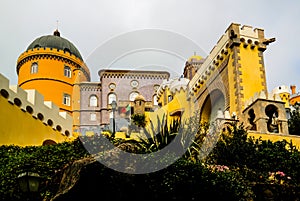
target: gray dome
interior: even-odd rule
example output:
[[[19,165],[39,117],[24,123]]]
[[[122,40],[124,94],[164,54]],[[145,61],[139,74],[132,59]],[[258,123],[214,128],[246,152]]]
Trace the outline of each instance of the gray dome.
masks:
[[[67,39],[60,37],[60,34],[57,29],[54,33],[54,35],[50,35],[42,36],[36,39],[28,46],[27,50],[33,49],[36,48],[56,48],[56,49],[65,51],[69,52],[77,57],[82,60],[83,60],[81,55],[77,48],[69,41]]]

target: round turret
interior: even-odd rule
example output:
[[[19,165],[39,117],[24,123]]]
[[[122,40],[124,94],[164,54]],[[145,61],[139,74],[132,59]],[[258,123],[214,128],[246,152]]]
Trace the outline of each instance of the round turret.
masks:
[[[61,36],[59,31],[55,30],[53,34],[39,37],[32,42],[27,48],[25,52],[20,55],[17,62],[18,86],[25,90],[35,89],[41,94],[43,95],[45,101],[53,101],[60,109],[60,111],[64,111],[73,114],[73,110],[77,111],[79,97],[78,93],[74,93],[74,89],[78,91],[78,83],[85,81],[90,81],[90,73],[88,68],[85,64],[80,53],[73,43]]]

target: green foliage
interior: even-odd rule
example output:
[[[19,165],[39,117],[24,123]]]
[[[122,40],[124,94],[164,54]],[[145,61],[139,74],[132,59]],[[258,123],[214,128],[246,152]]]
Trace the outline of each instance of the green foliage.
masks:
[[[159,190],[166,193],[159,193],[165,196],[165,200],[175,199],[178,200],[200,200],[205,198],[211,200],[245,200],[254,195],[251,195],[251,189],[248,184],[244,182],[242,178],[237,172],[231,171],[213,171],[209,168],[201,163],[195,163],[189,160],[182,158],[175,163],[165,169],[153,174],[161,178],[161,182],[155,182],[161,185]]]
[[[88,154],[82,146],[81,142],[78,139],[73,142],[66,142],[53,145],[41,146],[29,146],[23,147],[12,145],[6,145],[0,146],[0,156],[1,154],[0,163],[0,200],[6,200],[16,199],[22,195],[18,188],[18,184],[16,179],[18,175],[24,171],[25,164],[30,163],[32,167],[31,171],[38,173],[42,177],[41,194],[45,196],[52,193],[56,189],[48,189],[45,183],[49,183],[55,174],[59,171],[66,165],[73,161],[88,155]]]
[[[132,122],[137,126],[140,127],[145,127],[147,122],[146,121],[146,116],[143,114],[132,114],[131,117]]]
[[[195,200],[207,197],[211,200],[251,200],[260,199],[265,192],[260,189],[270,189],[278,198],[294,200],[300,193],[300,152],[292,143],[284,140],[274,142],[267,140],[250,138],[242,125],[233,124],[222,131],[220,135],[212,135],[211,131],[216,132],[216,128],[209,128],[207,124],[199,124],[198,117],[196,116],[183,124],[179,121],[173,121],[169,125],[164,115],[162,119],[157,117],[157,125],[150,122],[148,131],[145,127],[144,132],[147,138],[141,138],[141,141],[117,141],[106,136],[82,137],[74,141],[45,146],[35,146],[21,147],[12,145],[8,146],[0,146],[0,200],[19,200],[23,196],[17,186],[16,179],[17,175],[24,171],[23,166],[29,162],[33,164],[33,171],[39,173],[42,177],[41,195],[45,198],[53,196],[57,191],[63,168],[71,162],[91,154],[99,154],[109,146],[103,142],[111,143],[125,150],[130,150],[134,153],[146,153],[158,151],[177,139],[178,133],[182,147],[187,149],[186,154],[171,165],[159,171],[147,174],[131,175],[116,172],[102,165],[91,172],[89,179],[95,178],[95,185],[88,185],[87,187],[95,186],[94,191],[82,186],[76,197],[71,200],[80,200],[80,193],[83,199],[86,195],[80,190],[98,194],[100,182],[104,182],[106,186],[101,188],[101,196],[108,198],[123,199],[127,198],[132,200],[137,199],[151,200],[160,199],[169,200],[173,199],[188,200]],[[218,141],[208,156],[203,160],[199,160],[199,155],[203,149],[203,143],[211,136],[218,137]],[[106,137],[108,141],[102,140],[101,137]],[[189,140],[194,140],[187,146]],[[156,161],[160,163],[165,161]]]
[[[232,133],[222,133],[221,137],[216,146],[206,159],[206,163],[213,164],[222,164],[232,168],[239,169],[240,172],[249,183],[256,182],[268,182],[269,173],[272,172],[282,171],[291,178],[289,182],[291,184],[299,184],[300,178],[299,167],[300,169],[300,153],[292,143],[284,140],[273,142],[269,140],[256,139],[247,137],[247,132],[244,130],[243,125],[234,125],[233,128]]]
[[[181,143],[184,150],[187,150],[183,157],[190,160],[194,161],[198,160],[202,148],[203,142],[209,131],[209,124],[206,122],[200,122],[200,115],[201,114],[197,113],[196,114],[185,121],[181,126],[178,132],[181,138]]]
[[[293,135],[300,135],[300,115],[299,108],[297,107],[291,112],[291,116],[289,120],[288,118],[288,125],[289,133]]]
[[[85,168],[81,175],[82,181],[73,191],[73,193],[60,200],[70,200],[74,201],[85,200],[141,200],[147,201],[158,200],[199,200],[208,199],[206,200],[234,201],[247,200],[251,195],[251,189],[240,177],[236,172],[214,172],[200,163],[195,163],[185,159],[180,159],[171,165],[158,171],[145,174],[128,174],[110,169],[100,163],[96,163]]]

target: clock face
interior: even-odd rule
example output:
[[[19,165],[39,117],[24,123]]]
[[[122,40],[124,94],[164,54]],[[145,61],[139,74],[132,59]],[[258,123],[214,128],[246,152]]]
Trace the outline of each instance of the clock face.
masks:
[[[137,88],[139,84],[137,80],[132,80],[130,84],[131,84],[131,86],[136,88],[136,86]]]
[[[114,83],[110,83],[109,86],[110,89],[115,89],[116,85]]]

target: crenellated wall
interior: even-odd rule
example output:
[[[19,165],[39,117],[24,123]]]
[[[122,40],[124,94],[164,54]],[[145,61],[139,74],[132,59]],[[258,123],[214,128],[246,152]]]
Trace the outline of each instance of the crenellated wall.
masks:
[[[90,80],[90,72],[88,68],[85,63],[74,55],[69,52],[52,48],[47,48],[43,47],[45,48],[36,48],[28,50],[22,53],[19,57],[17,61],[17,74],[22,65],[29,61],[34,61],[42,59],[58,60],[68,64],[74,66],[82,71],[88,81]]]
[[[52,101],[44,101],[44,96],[35,90],[24,90],[16,86],[10,86],[7,78],[0,74],[0,144],[14,144],[23,146],[30,145],[42,145],[45,140],[51,140],[55,142],[62,142],[69,139],[72,135],[72,117],[65,112],[60,112],[58,107]]]
[[[240,117],[241,122],[243,122],[247,129],[252,132],[261,133],[272,133],[285,134],[285,135],[289,134],[288,129],[288,122],[285,107],[285,102],[281,98],[279,94],[274,95],[270,93],[268,95],[263,91],[255,93],[255,95],[245,102],[245,108],[242,115]]]

